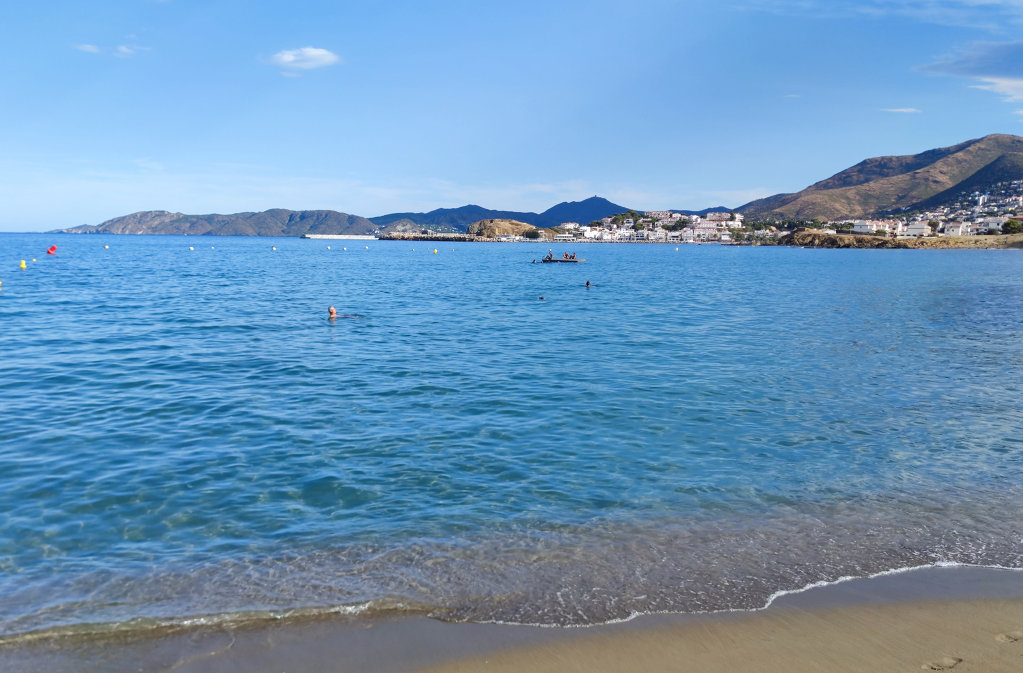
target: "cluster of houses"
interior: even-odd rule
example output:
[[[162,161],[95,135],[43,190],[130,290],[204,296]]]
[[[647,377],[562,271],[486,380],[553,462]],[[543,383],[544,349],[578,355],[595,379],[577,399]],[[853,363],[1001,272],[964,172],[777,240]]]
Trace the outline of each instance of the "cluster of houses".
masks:
[[[1019,219],[1016,213],[1023,213],[1023,179],[995,184],[985,193],[973,192],[948,205],[897,219],[847,221],[845,229],[851,224],[853,233],[868,234],[886,234],[901,237],[919,237],[932,235],[957,236],[981,235],[1002,233],[1002,226],[1011,219]]]
[[[704,216],[690,215],[668,211],[649,211],[636,218],[616,216],[610,217],[585,225],[574,222],[563,223],[557,228],[560,232],[553,238],[554,242],[653,242],[672,243],[733,242],[736,237],[736,231],[744,228],[744,217],[741,213],[711,212]],[[763,230],[760,234],[765,237],[784,234],[782,232]],[[505,240],[516,240],[520,237],[508,237],[500,237]]]

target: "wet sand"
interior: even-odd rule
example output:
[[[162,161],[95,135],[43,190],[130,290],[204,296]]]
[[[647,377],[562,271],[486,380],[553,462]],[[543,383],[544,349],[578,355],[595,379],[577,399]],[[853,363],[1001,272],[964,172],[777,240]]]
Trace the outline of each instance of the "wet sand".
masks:
[[[0,670],[30,673],[160,671],[188,673],[327,673],[332,672],[393,673],[416,671],[463,673],[474,671],[726,671],[730,672],[891,671],[939,670],[1001,672],[1023,672],[1023,572],[974,568],[932,568],[833,585],[780,597],[765,611],[697,616],[651,615],[620,624],[586,628],[560,629],[500,625],[450,624],[424,618],[366,620],[320,620],[225,630],[184,632],[155,638],[52,643],[0,649]]]

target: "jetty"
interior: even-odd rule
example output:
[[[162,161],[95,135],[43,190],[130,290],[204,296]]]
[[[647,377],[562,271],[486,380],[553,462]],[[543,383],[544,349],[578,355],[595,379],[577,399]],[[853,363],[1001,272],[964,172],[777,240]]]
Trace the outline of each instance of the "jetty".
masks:
[[[379,238],[374,235],[363,235],[341,234],[310,234],[306,233],[300,237],[304,239],[331,240],[376,240]]]

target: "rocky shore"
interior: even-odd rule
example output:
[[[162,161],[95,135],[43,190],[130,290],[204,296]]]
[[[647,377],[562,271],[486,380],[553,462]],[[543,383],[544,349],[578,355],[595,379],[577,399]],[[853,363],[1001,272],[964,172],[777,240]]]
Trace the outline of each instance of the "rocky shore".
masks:
[[[983,236],[956,236],[915,238],[893,238],[877,236],[841,234],[827,234],[811,229],[799,229],[785,235],[777,241],[781,245],[821,248],[890,248],[913,249],[1005,249],[1016,248],[1023,249],[1023,234]]]

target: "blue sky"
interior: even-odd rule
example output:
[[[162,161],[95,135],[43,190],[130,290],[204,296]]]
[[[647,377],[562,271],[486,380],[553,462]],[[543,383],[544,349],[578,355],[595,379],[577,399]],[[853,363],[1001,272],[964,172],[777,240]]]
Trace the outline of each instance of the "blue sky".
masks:
[[[599,195],[638,209],[736,207],[756,197],[798,190],[871,156],[914,153],[994,133],[1023,133],[1023,0],[772,0],[666,1],[370,2],[124,0],[117,2],[6,3],[0,14],[0,231],[38,231],[101,221],[131,212],[160,209],[194,214],[287,208],[336,210],[366,216],[474,204],[492,208],[541,211],[559,202]]]

